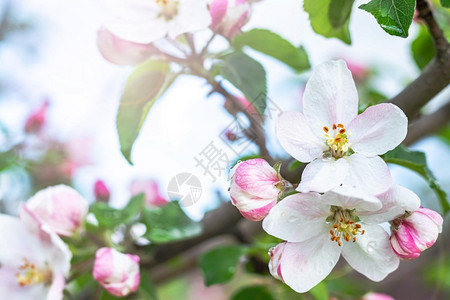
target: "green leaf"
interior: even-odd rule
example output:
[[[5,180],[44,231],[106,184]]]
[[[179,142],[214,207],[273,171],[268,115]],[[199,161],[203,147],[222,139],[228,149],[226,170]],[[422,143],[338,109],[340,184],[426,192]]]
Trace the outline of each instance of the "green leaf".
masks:
[[[407,168],[416,172],[424,178],[428,182],[429,186],[433,189],[437,196],[439,200],[444,215],[448,212],[450,208],[445,191],[438,184],[436,179],[427,165],[425,153],[418,151],[411,151],[401,145],[396,148],[386,153],[383,158],[388,163],[393,163]]]
[[[450,0],[441,0],[440,2],[442,6],[446,8],[450,8]]]
[[[203,273],[206,286],[228,282],[233,277],[235,273],[240,259],[247,249],[241,246],[234,245],[232,246],[227,246],[214,249],[207,252],[200,257],[199,266]]]
[[[343,25],[338,29],[334,28],[330,21],[329,14],[330,6],[332,0],[304,0],[304,9],[309,15],[310,20],[312,28],[315,32],[325,37],[330,38],[334,37],[339,39],[348,44],[351,44],[351,39],[349,29],[349,24],[350,18],[347,18]]]
[[[432,37],[431,36],[425,26],[420,26],[420,30],[417,36],[411,45],[411,49],[415,63],[422,70],[432,59],[435,55],[435,51]]]
[[[111,207],[107,204],[102,202],[91,204],[90,210],[94,215],[98,221],[99,227],[113,228],[121,224],[126,223],[130,221],[138,214],[139,214],[144,206],[145,196],[144,194],[139,194],[131,199],[127,205],[127,206],[122,209],[116,209]]]
[[[249,286],[251,287],[246,287],[240,290],[232,296],[231,300],[275,300],[274,296],[272,294],[266,286]]]
[[[184,239],[196,236],[200,234],[202,230],[201,225],[197,222],[195,222],[186,215],[181,208],[178,203],[172,202],[162,207],[148,209],[144,209],[142,221],[148,227],[144,237],[155,243],[165,243]]]
[[[310,290],[309,292],[313,295],[316,300],[328,300],[329,298],[328,292],[325,283],[321,282]]]
[[[266,94],[267,90],[266,79],[266,72],[260,63],[240,51],[237,51],[230,54],[225,55],[217,65],[220,75],[233,84],[238,89],[243,92],[245,96],[253,105],[262,116],[267,105],[267,98]]]
[[[142,126],[150,109],[158,98],[166,91],[175,78],[174,74],[170,73],[169,64],[164,62],[150,60],[138,66],[129,77],[126,84],[121,98],[116,121],[118,134],[122,153],[129,163],[132,164],[130,156],[134,143],[138,136]]]
[[[408,31],[412,21],[414,14],[416,0],[371,0],[369,3],[359,6],[359,8],[371,13],[376,19],[382,29],[391,35],[400,36],[406,38],[408,35]]]
[[[329,7],[328,16],[330,22],[333,28],[337,30],[343,27],[350,17],[354,1],[355,0],[331,0]]]
[[[275,33],[265,29],[253,29],[253,30],[237,35],[233,41],[233,45],[236,49],[240,49],[244,46],[248,46],[257,51],[272,57],[284,63],[299,72],[308,70],[310,67],[308,56],[303,47],[298,48],[282,37]]]
[[[152,282],[147,270],[141,269],[140,273],[141,275],[141,279],[138,291],[138,295],[137,299],[142,300],[155,300],[159,297],[157,297],[155,288]]]

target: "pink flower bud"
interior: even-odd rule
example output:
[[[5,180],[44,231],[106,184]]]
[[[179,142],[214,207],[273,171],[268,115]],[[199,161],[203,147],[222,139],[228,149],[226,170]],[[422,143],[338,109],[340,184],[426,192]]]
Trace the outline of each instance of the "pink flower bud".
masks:
[[[394,300],[394,298],[388,295],[379,293],[368,293],[364,295],[361,300]]]
[[[97,45],[103,57],[112,63],[119,65],[136,65],[148,59],[151,55],[156,53],[157,49],[151,44],[142,44],[124,40],[116,36],[105,28],[99,28],[97,36]]]
[[[434,244],[439,234],[442,230],[443,219],[438,213],[429,209],[422,207],[412,213],[408,213],[392,221],[392,234],[390,239],[392,248],[398,257],[405,259],[414,259],[418,257],[422,251],[426,250]]]
[[[97,202],[108,202],[110,198],[110,192],[108,188],[105,183],[101,180],[97,180],[94,185],[94,194]]]
[[[36,133],[40,131],[45,124],[46,120],[47,110],[48,110],[49,102],[45,101],[39,108],[30,115],[26,121],[24,128],[25,133]]]
[[[286,244],[286,242],[282,242],[275,247],[270,250],[269,251],[270,258],[269,265],[269,270],[272,276],[277,279],[283,281],[282,275],[281,272],[281,266],[280,262],[284,248]]]
[[[154,180],[148,179],[150,180],[134,180],[131,184],[130,189],[132,196],[137,195],[141,193],[145,193],[145,201],[146,205],[150,206],[159,207],[166,205],[169,201],[160,194],[158,184]]]
[[[22,206],[20,214],[21,219],[31,216],[35,221],[38,226],[43,227],[52,231],[59,235],[68,236],[72,235],[81,229],[84,219],[88,212],[88,202],[76,190],[64,185],[55,186],[47,188],[38,192]]]
[[[277,202],[280,190],[277,186],[282,187],[283,182],[276,170],[269,165],[264,159],[251,159],[238,164],[231,170],[230,175],[231,180],[230,193],[232,202],[239,210],[244,217],[252,221],[259,221],[266,217],[270,210]]]
[[[242,27],[248,22],[251,12],[251,6],[248,0],[213,0],[209,6],[212,22],[210,26],[212,30],[224,36],[229,39],[231,39],[239,33],[240,33]]]
[[[102,248],[97,250],[93,270],[93,277],[110,293],[115,296],[122,297],[134,292],[138,289],[140,282],[139,257],[135,255],[121,253],[111,248]]]

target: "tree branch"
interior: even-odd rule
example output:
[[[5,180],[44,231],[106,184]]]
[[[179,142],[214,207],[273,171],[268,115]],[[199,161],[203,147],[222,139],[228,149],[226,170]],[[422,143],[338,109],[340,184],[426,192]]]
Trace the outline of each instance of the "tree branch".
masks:
[[[418,119],[409,126],[408,133],[403,143],[406,145],[410,145],[425,137],[430,135],[436,132],[440,129],[446,125],[450,123],[450,101],[448,103],[435,112],[431,114],[423,116]]]
[[[436,57],[427,65],[419,76],[401,92],[389,101],[402,109],[410,120],[414,119],[417,115],[422,107],[441,91],[450,84],[450,46],[443,34],[442,30],[438,25],[426,0],[417,0],[417,9],[419,13],[419,17],[424,20],[433,38],[436,49]]]

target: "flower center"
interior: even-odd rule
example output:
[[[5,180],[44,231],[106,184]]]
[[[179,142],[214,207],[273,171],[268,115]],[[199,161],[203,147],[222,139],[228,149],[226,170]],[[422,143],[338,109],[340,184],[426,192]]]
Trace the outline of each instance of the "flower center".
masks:
[[[24,257],[23,263],[19,268],[19,272],[16,273],[16,279],[18,283],[21,287],[37,284],[41,284],[49,285],[52,281],[53,275],[51,269],[37,269],[35,265],[31,263]]]
[[[341,238],[347,242],[351,241],[356,243],[356,236],[359,234],[363,235],[365,232],[365,230],[361,229],[361,225],[356,223],[359,222],[359,218],[354,214],[354,210],[343,209],[339,207],[332,206],[331,210],[332,214],[326,220],[333,223],[332,228],[330,231],[331,237],[331,241],[337,242],[340,247],[342,245]]]
[[[333,124],[331,131],[327,126],[322,127],[325,133],[324,135],[326,139],[326,143],[329,147],[329,153],[328,154],[335,158],[341,158],[346,155],[349,150],[350,142],[349,144],[348,137],[352,134],[346,131],[343,124]]]
[[[178,13],[178,1],[174,0],[155,0],[157,4],[161,7],[161,16],[165,18],[166,20],[170,20],[174,18]]]

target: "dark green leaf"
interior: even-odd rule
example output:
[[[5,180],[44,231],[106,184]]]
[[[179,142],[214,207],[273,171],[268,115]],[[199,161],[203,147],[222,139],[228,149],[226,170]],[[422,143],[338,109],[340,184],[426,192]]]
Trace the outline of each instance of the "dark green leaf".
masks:
[[[450,8],[450,0],[441,0],[440,2],[442,6],[446,8]]]
[[[309,292],[313,295],[316,300],[329,300],[329,297],[326,285],[324,285],[326,284],[322,282],[312,288]]]
[[[172,202],[162,207],[151,209],[144,209],[142,221],[148,227],[144,237],[155,243],[165,243],[180,240],[187,238],[193,237],[201,233],[201,227],[199,223],[195,222],[186,215],[181,208],[178,203]]]
[[[139,287],[137,294],[138,294],[138,297],[135,297],[139,300],[156,300],[157,298],[155,288],[152,282],[147,270],[141,269],[141,279]]]
[[[220,75],[230,82],[243,93],[252,104],[262,116],[267,105],[267,98],[266,94],[267,90],[266,81],[266,72],[260,63],[240,51],[238,51],[224,56],[218,65]]]
[[[450,145],[450,125],[445,126],[443,129],[438,132],[437,136],[443,141],[449,145]]]
[[[343,27],[350,17],[354,0],[331,0],[329,7],[328,16],[328,17],[333,28],[337,30]]]
[[[277,34],[265,29],[253,29],[253,30],[237,35],[233,42],[233,46],[237,49],[241,49],[244,45],[252,48],[255,50],[270,56],[284,63],[299,72],[304,71],[310,68],[308,56],[303,47],[297,48],[288,41]]]
[[[348,44],[351,44],[351,39],[349,29],[349,24],[350,18],[347,18],[343,25],[339,29],[335,29],[331,23],[329,16],[329,12],[331,0],[304,0],[304,9],[309,15],[310,20],[312,28],[315,32],[325,37],[329,38],[334,37],[339,39]]]
[[[121,152],[131,165],[131,158],[130,158],[133,145],[138,136],[142,126],[150,109],[157,99],[163,94],[176,77],[170,71],[168,63],[157,61],[147,61],[137,67],[127,80],[121,99],[116,121],[118,134],[121,147]]]
[[[253,286],[249,287],[246,287],[240,290],[235,294],[232,296],[231,300],[275,300],[274,296],[271,293],[266,286]]]
[[[209,251],[204,254],[200,257],[199,266],[203,273],[206,286],[228,282],[234,275],[236,271],[238,263],[240,259],[247,249],[241,246],[233,245],[235,246],[229,246],[217,248]]]
[[[431,36],[425,26],[420,26],[420,30],[419,33],[411,45],[411,49],[415,63],[422,70],[432,59],[435,55],[435,51],[432,37]]]
[[[408,31],[412,21],[414,14],[416,0],[372,0],[368,3],[358,7],[372,14],[382,28],[384,30],[391,35],[406,37],[408,36]]]
[[[140,212],[144,206],[145,197],[143,193],[132,198],[127,205],[127,206],[122,209],[116,209],[111,207],[107,204],[102,202],[92,204],[90,210],[96,218],[100,227],[104,227],[113,228],[121,224],[126,223],[130,221]]]
[[[448,212],[450,208],[445,191],[438,184],[436,179],[427,165],[425,153],[418,151],[411,151],[400,145],[392,151],[387,152],[384,156],[384,160],[389,163],[392,163],[400,165],[416,172],[424,178],[428,182],[429,186],[433,189],[437,196],[439,200],[444,214]]]

